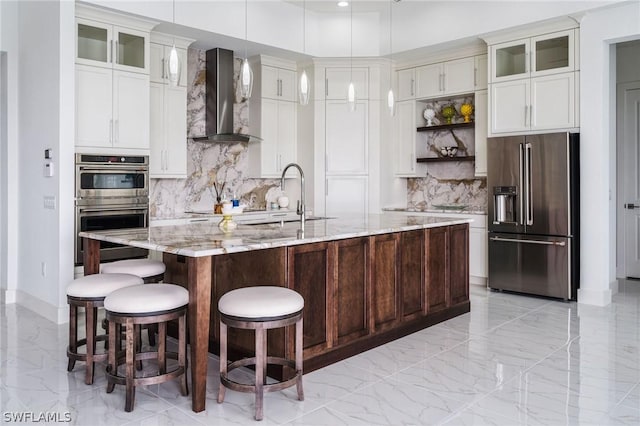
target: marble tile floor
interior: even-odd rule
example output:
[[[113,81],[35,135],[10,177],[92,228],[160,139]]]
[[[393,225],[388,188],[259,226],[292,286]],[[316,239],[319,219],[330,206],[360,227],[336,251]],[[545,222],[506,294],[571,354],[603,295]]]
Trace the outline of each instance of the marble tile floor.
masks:
[[[566,424],[609,425],[640,424],[640,281],[622,281],[611,305],[603,308],[488,291],[478,286],[471,286],[471,312],[304,376],[305,402],[296,401],[295,388],[265,395],[265,425],[561,425]],[[67,326],[54,324],[17,305],[0,305],[0,423],[12,424],[19,413],[53,413],[75,425],[253,425],[253,395],[228,391],[224,404],[216,404],[218,357],[210,356],[206,412],[191,412],[189,398],[180,396],[177,383],[173,382],[137,389],[134,412],[124,413],[124,388],[118,385],[112,394],[105,394],[105,378],[98,373],[93,387],[83,384],[83,363],[78,363],[72,374],[66,371]]]

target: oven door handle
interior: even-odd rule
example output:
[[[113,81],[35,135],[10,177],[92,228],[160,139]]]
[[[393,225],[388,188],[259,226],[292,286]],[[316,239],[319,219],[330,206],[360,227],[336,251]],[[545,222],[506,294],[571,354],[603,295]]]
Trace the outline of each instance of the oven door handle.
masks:
[[[117,165],[116,167],[100,166],[78,166],[78,171],[94,171],[104,173],[115,173],[119,171],[125,171],[129,172],[132,171],[136,171],[147,172],[148,168],[141,166],[137,166]]]
[[[79,213],[92,213],[96,212],[101,213],[123,211],[131,212],[134,211],[139,211],[145,213],[147,210],[147,208],[138,206],[133,207],[128,207],[120,206],[122,207],[114,206],[107,206],[98,208],[94,207],[84,208],[86,207],[79,206],[78,209]]]

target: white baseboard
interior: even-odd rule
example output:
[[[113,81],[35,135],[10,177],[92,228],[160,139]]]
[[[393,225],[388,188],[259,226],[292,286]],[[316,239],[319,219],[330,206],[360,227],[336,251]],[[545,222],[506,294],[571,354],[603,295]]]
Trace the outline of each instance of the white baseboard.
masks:
[[[4,304],[15,304],[16,302],[16,290],[11,289],[13,290],[2,290],[2,300]]]
[[[472,285],[474,285],[486,287],[487,285],[487,278],[485,277],[470,276],[469,279],[469,283]]]
[[[580,288],[582,289],[578,289],[578,295],[577,299],[578,303],[583,304],[599,306],[606,306],[610,304],[612,300],[612,294],[613,294],[611,289],[601,290],[595,290]]]
[[[67,305],[60,307],[55,306],[41,300],[27,293],[18,290],[16,293],[16,303],[57,324],[62,324],[69,321],[69,309]]]

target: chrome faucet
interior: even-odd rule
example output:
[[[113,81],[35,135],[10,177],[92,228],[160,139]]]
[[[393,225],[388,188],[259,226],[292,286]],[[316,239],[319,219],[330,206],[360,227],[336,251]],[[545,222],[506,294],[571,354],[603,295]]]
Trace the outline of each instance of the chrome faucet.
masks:
[[[296,163],[288,163],[284,168],[282,172],[281,179],[281,190],[284,191],[285,179],[285,175],[287,171],[291,166],[297,168],[300,174],[301,190],[301,200],[298,200],[296,213],[300,216],[300,221],[302,226],[304,226],[305,220],[305,191],[304,174],[302,168]]]

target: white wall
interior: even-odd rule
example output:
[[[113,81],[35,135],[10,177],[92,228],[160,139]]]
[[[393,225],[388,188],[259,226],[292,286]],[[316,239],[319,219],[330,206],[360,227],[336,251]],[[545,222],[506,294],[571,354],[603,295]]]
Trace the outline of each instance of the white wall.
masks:
[[[18,84],[19,80],[18,65],[18,2],[0,2],[0,51],[2,55],[2,77],[6,84],[2,91],[2,103],[7,107],[3,110],[2,119],[2,132],[0,136],[0,281],[0,292],[4,291],[5,303],[12,303],[16,302],[16,291],[18,280],[18,257],[16,256],[18,243],[18,172],[19,168],[17,159],[18,141]]]
[[[29,1],[18,3],[18,27],[30,29],[20,32],[18,43],[19,49],[19,144],[17,158],[9,159],[19,164],[18,181],[19,200],[18,204],[20,219],[18,223],[18,282],[17,302],[54,321],[61,322],[67,319],[66,301],[63,295],[66,285],[73,277],[73,247],[72,232],[73,220],[74,74],[74,2]],[[54,177],[44,177],[43,171],[45,148],[53,149]],[[43,204],[44,195],[56,197],[56,210],[45,210]]]
[[[581,303],[604,305],[611,302],[612,286],[615,292],[615,249],[616,245],[615,222],[616,213],[615,196],[615,171],[616,165],[615,146],[615,55],[611,53],[613,43],[640,37],[640,2],[635,1],[588,13],[582,20],[580,30],[580,43],[581,95],[580,99],[581,123],[581,239],[581,288],[577,297]]]

